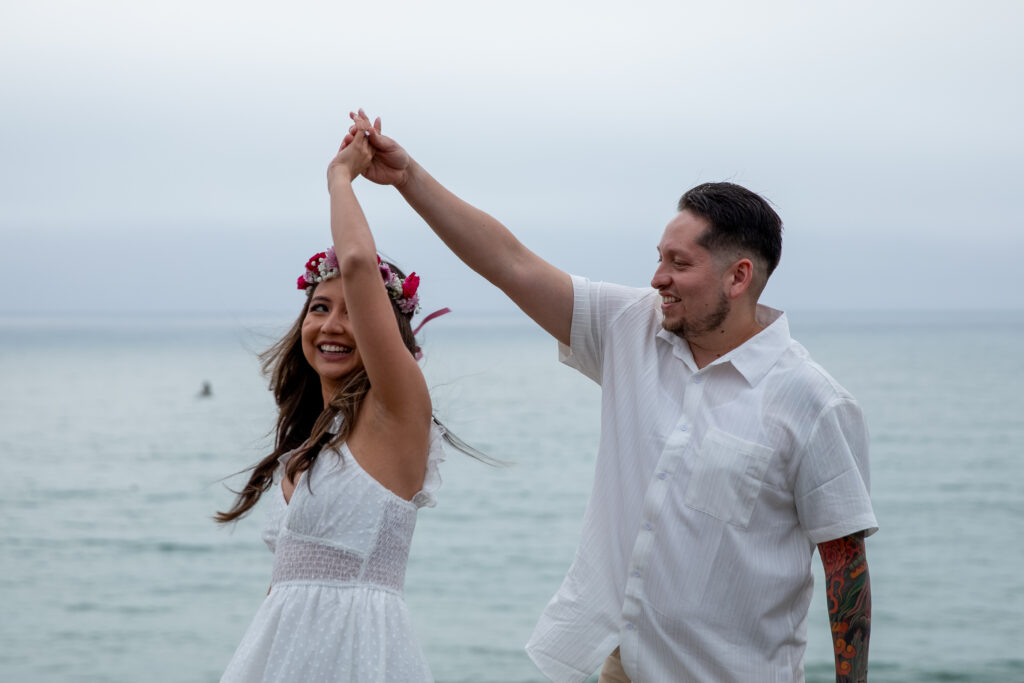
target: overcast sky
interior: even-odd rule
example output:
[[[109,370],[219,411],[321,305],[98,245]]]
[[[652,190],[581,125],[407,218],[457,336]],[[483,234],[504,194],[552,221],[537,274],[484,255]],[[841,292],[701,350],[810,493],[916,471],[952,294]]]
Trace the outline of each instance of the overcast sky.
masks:
[[[786,225],[782,262],[762,300],[785,309],[1022,309],[1021,289],[1024,72],[1023,2],[519,2],[148,2],[13,0],[0,8],[0,312],[295,312],[301,300],[293,285],[307,256],[329,244],[324,170],[348,124],[347,111],[362,105],[423,165],[456,193],[504,221],[528,246],[564,269],[594,278],[646,286],[655,265],[655,246],[681,192],[698,182],[731,179],[772,199]],[[356,184],[381,250],[422,276],[425,305],[468,311],[505,310],[502,297],[449,255],[394,191],[361,180]]]

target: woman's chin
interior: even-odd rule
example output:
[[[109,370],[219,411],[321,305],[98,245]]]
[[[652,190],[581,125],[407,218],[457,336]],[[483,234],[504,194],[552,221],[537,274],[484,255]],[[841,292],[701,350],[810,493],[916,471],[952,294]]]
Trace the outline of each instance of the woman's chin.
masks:
[[[315,369],[323,382],[339,383],[346,379],[351,375],[361,369],[361,365],[355,362],[351,358],[347,358],[342,361],[321,361]]]

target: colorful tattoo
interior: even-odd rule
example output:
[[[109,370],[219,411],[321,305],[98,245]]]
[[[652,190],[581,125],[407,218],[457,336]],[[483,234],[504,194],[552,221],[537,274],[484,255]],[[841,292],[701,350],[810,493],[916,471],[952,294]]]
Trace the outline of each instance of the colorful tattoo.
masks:
[[[818,549],[824,565],[827,588],[828,608],[836,661],[836,683],[861,683],[867,680],[868,654],[871,614],[871,599],[869,575],[863,533],[856,534],[819,544]]]

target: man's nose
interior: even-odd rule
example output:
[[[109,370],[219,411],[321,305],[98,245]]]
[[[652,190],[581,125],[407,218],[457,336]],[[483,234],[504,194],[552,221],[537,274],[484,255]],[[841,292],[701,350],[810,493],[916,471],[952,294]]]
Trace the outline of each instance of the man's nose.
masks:
[[[656,289],[660,289],[669,285],[671,281],[668,275],[664,271],[660,265],[659,265],[654,274],[651,281],[651,286]]]

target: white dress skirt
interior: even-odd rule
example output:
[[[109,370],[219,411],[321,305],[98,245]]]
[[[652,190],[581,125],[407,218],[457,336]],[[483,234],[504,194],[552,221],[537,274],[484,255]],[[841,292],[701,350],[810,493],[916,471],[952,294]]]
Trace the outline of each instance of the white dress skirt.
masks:
[[[312,468],[301,476],[289,503],[285,503],[280,483],[291,452],[282,456],[268,492],[270,507],[262,536],[274,555],[271,589],[244,636],[221,679],[221,683],[340,683],[421,683],[434,680],[415,636],[403,596],[404,576],[418,508],[435,504],[434,495],[441,482],[437,466],[444,460],[443,433],[436,423],[431,430],[427,472],[422,490],[409,502],[382,486],[361,468],[346,445],[320,453]]]

